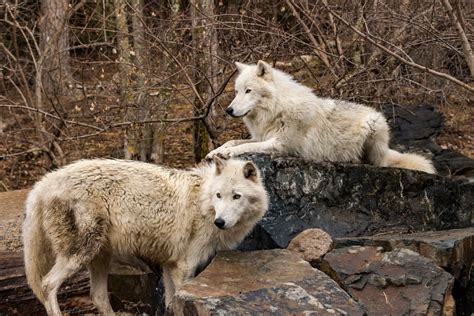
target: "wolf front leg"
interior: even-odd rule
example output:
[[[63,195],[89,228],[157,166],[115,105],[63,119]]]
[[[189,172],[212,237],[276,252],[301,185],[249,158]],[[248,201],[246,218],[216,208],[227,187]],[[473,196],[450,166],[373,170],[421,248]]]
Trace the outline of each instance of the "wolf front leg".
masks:
[[[228,141],[221,146],[215,149],[206,155],[206,159],[212,159],[212,158],[220,153],[220,151],[224,150],[224,149],[233,147],[238,146],[244,144],[256,142],[255,140],[251,139],[242,139],[240,140],[232,140]]]
[[[229,158],[249,153],[262,153],[275,154],[282,153],[282,147],[280,143],[277,139],[273,138],[268,140],[260,142],[254,142],[241,144],[233,147],[226,148],[219,150],[217,154],[223,158]]]
[[[242,139],[238,140],[232,140],[228,141],[218,148],[226,148],[233,147],[244,144],[248,143],[252,143],[257,141],[256,140],[250,139]]]
[[[186,281],[193,277],[195,269],[194,268],[190,268],[185,264],[178,264],[174,266],[163,267],[163,281],[165,289],[165,304],[168,309],[175,293],[182,285]]]

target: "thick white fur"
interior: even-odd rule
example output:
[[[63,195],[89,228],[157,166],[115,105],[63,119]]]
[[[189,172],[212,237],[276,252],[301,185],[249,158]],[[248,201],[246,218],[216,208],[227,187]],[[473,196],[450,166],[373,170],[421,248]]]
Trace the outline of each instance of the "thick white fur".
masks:
[[[223,161],[218,159],[213,163],[188,171],[169,169],[139,162],[112,160],[83,160],[46,175],[43,179],[36,183],[27,200],[26,215],[23,225],[23,236],[26,276],[29,284],[50,315],[61,315],[56,294],[63,281],[86,265],[91,275],[91,295],[94,303],[102,314],[113,314],[107,294],[107,275],[111,255],[133,255],[148,259],[163,266],[166,304],[169,304],[175,291],[184,282],[194,276],[196,267],[204,262],[217,251],[234,248],[250,231],[263,216],[268,206],[267,196],[259,172],[253,163],[236,160]],[[225,229],[218,229],[214,223],[217,218],[225,220]]]
[[[257,65],[248,65],[236,63],[239,73],[235,83],[236,96],[226,111],[234,117],[242,117],[251,135],[250,140],[231,140],[208,154],[207,159],[216,156],[231,157],[254,152],[298,156],[319,161],[333,161],[358,163],[366,161],[376,166],[387,166],[419,170],[429,173],[436,173],[430,160],[415,154],[402,154],[388,148],[389,128],[384,116],[372,108],[359,104],[337,100],[317,97],[311,89],[297,82],[289,75],[272,67],[261,60]]]

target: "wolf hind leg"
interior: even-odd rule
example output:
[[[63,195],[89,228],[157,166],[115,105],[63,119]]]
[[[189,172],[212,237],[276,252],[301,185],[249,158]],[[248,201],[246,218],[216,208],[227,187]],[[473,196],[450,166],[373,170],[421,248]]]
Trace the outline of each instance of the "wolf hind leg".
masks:
[[[49,220],[45,222],[45,231],[49,233],[53,250],[57,255],[55,264],[42,281],[42,286],[44,294],[46,298],[45,306],[49,315],[60,315],[60,311],[57,299],[57,293],[59,288],[66,278],[70,277],[82,267],[91,262],[101,251],[107,242],[108,222],[99,203],[89,202],[83,202],[72,204],[71,201],[55,198],[50,201],[48,205],[48,216]]]
[[[58,256],[55,263],[50,271],[47,273],[42,282],[43,292],[45,295],[45,306],[47,310],[48,315],[56,315],[61,316],[61,311],[58,303],[57,296],[58,290],[62,284],[66,279],[74,274],[82,267],[82,263],[75,258],[70,258],[62,256]]]
[[[90,276],[90,294],[93,302],[101,314],[106,315],[114,315],[114,312],[110,304],[108,293],[107,283],[108,275],[110,264],[111,256],[109,252],[101,251],[87,266]]]
[[[389,127],[384,117],[379,113],[371,113],[366,121],[366,125],[365,127],[368,133],[364,146],[365,156],[369,163],[376,166],[383,167],[388,166],[387,158],[389,153]]]

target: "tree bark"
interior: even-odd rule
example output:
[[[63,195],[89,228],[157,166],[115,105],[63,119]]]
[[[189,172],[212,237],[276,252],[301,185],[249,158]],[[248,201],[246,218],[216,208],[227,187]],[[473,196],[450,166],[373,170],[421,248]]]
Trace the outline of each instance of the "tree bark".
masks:
[[[149,68],[149,54],[146,48],[145,39],[143,6],[143,0],[130,0],[133,30],[132,34],[133,38],[134,63],[133,74],[136,79],[134,83],[134,101],[136,109],[132,119],[139,121],[145,120],[151,116],[148,99],[148,83],[146,78]],[[152,124],[145,124],[137,127],[132,131],[135,142],[138,149],[138,156],[133,158],[143,161],[149,161],[151,157],[153,138],[153,128]]]
[[[40,34],[39,41],[40,50],[39,69],[40,73],[39,82],[35,82],[40,88],[41,92],[52,98],[67,95],[65,90],[72,80],[72,75],[70,65],[69,40],[68,15],[67,13],[69,5],[69,0],[42,0],[41,5],[41,17],[39,21]],[[38,104],[39,107],[44,108],[44,104]]]
[[[153,137],[150,160],[154,163],[164,163],[165,145],[165,137],[167,125],[164,121],[162,122],[153,124]],[[163,80],[160,92],[158,97],[159,107],[157,111],[153,115],[154,119],[160,118],[166,118],[169,108],[169,102],[171,90],[171,85],[169,80]],[[178,42],[179,40],[176,35],[176,31],[177,23],[176,25],[177,18],[182,9],[181,2],[180,0],[170,0],[169,2],[171,15],[169,19],[171,21],[171,25],[161,25],[161,30],[165,31],[167,27],[174,30],[173,35]],[[170,69],[172,64],[168,62],[167,54],[163,52],[161,56],[160,68],[168,69],[165,73],[170,73]]]
[[[218,45],[216,29],[213,25],[213,19],[215,12],[215,5],[213,0],[191,0],[192,37],[194,49],[194,81],[196,84],[196,89],[200,97],[196,95],[194,99],[194,105],[193,116],[199,116],[203,115],[204,107],[203,101],[209,98],[212,94],[216,78],[215,73],[217,68],[215,55],[216,57]],[[209,151],[209,136],[204,122],[200,120],[196,120],[193,124],[193,148],[194,158],[196,162],[201,161]]]
[[[127,21],[127,9],[126,0],[114,0],[115,13],[117,33],[117,40],[119,55],[120,85],[120,89],[121,93],[120,98],[120,102],[122,109],[124,120],[130,120],[133,116],[134,109],[130,108],[133,104],[133,96],[131,84],[131,45],[129,39],[129,29]],[[137,142],[136,132],[137,126],[132,125],[125,130],[124,141],[124,159],[136,159],[139,154],[139,150]]]

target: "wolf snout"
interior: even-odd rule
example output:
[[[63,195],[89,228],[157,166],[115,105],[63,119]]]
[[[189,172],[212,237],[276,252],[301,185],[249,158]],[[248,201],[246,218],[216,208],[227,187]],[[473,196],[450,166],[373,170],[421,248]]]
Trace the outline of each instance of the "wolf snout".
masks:
[[[215,218],[214,224],[220,229],[224,229],[225,224],[225,220],[224,220],[221,218],[217,218],[216,220]]]
[[[231,107],[227,107],[229,108],[225,108],[227,109],[225,110],[228,115],[233,116],[233,108]]]

